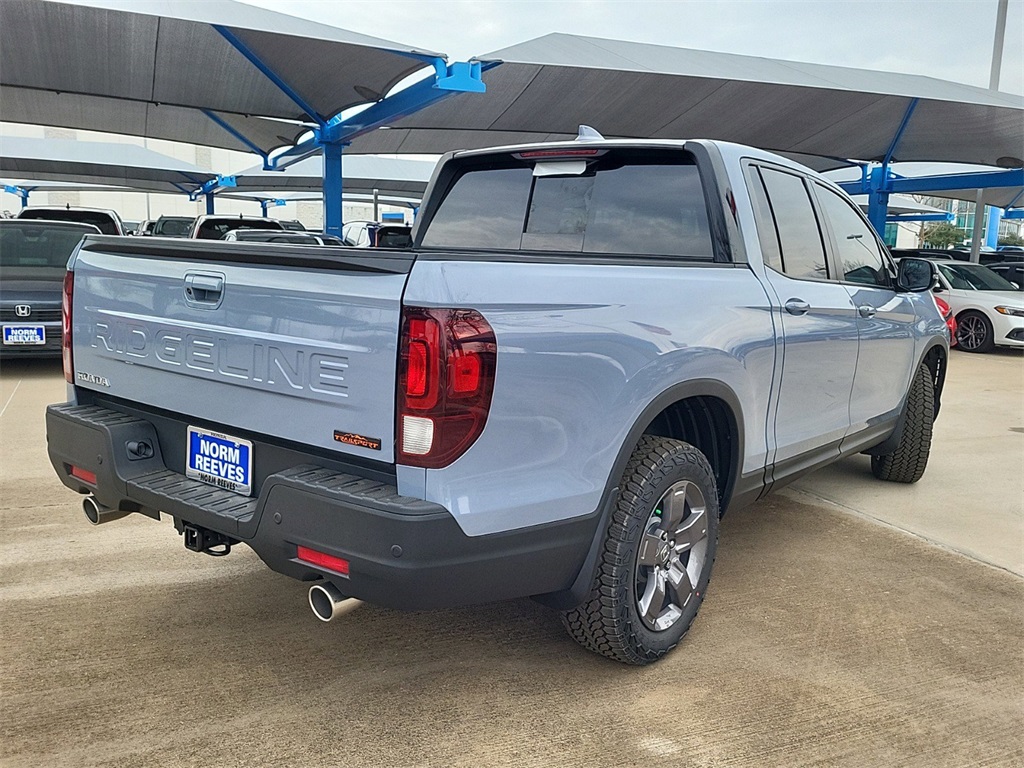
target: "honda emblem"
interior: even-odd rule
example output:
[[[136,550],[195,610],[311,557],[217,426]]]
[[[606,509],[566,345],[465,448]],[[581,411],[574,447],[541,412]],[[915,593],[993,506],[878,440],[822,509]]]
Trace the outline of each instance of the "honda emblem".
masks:
[[[15,306],[15,312],[16,316],[21,317],[29,317],[32,311],[31,306],[26,304],[20,304]]]

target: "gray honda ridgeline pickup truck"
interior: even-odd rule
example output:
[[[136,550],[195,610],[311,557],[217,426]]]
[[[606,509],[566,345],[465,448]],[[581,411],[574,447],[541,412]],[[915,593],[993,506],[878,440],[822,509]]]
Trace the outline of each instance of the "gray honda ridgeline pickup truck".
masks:
[[[70,402],[47,408],[48,456],[64,484],[83,495],[88,520],[98,524],[132,513],[171,516],[188,549],[218,555],[246,543],[272,570],[312,583],[308,602],[319,619],[330,620],[348,596],[404,610],[532,597],[560,611],[569,634],[588,649],[629,664],[650,664],[675,647],[694,619],[709,583],[721,515],[840,457],[867,452],[878,479],[914,483],[925,470],[948,354],[948,331],[931,297],[929,266],[908,258],[897,268],[859,209],[836,186],[806,168],[770,153],[719,141],[578,141],[451,153],[435,171],[407,252],[86,236],[70,263],[64,290],[64,363]]]

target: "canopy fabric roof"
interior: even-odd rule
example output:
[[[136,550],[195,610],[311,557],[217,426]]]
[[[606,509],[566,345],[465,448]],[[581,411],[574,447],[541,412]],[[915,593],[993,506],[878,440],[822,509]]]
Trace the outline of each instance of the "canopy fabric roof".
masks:
[[[127,187],[103,184],[92,184],[46,180],[18,178],[12,179],[0,178],[0,188],[7,185],[27,190],[31,192],[72,192],[76,191],[97,192],[133,192],[138,190]]]
[[[344,194],[371,193],[376,188],[381,194],[400,196],[422,196],[436,164],[432,161],[359,155],[345,156],[342,165]],[[282,171],[267,171],[260,165],[234,175],[236,185],[235,189],[225,188],[224,193],[233,194],[257,191],[272,193],[290,191],[323,192],[323,157],[317,154],[294,164]]]
[[[944,210],[918,202],[911,197],[900,195],[890,195],[887,208],[888,215],[915,214],[926,214],[945,213]],[[867,194],[861,195],[852,195],[851,199],[860,207],[867,210],[869,203]]]
[[[457,95],[354,140],[349,152],[440,152],[452,149],[573,138],[580,123],[591,125],[607,137],[708,138],[738,142],[780,152],[875,161],[885,158],[914,99],[919,100],[892,155],[897,160],[975,162],[988,164],[1019,163],[1024,150],[1024,97],[923,77],[553,33],[479,58],[503,63],[485,72],[486,94]]]
[[[41,181],[56,181],[77,184],[94,184],[130,187],[137,191],[180,193],[184,190],[175,184],[181,185],[190,191],[218,175],[185,162],[133,144],[89,142],[75,140],[4,137],[0,143],[0,172],[6,175],[26,176]]]
[[[300,128],[293,122],[313,119],[219,32],[215,24],[234,36],[276,74],[324,121],[349,107],[377,100],[403,79],[440,55],[229,0],[3,0],[0,4],[0,25],[5,33],[0,52],[0,95],[4,120],[166,139],[243,151],[254,149],[202,111],[206,109],[265,151],[290,143]]]

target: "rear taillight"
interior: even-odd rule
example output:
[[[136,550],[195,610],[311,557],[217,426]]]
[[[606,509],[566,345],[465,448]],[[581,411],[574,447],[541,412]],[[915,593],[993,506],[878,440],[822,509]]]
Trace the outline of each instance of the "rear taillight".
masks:
[[[74,273],[69,270],[65,275],[63,283],[62,306],[62,351],[64,375],[67,382],[73,383],[72,323],[73,287]]]
[[[482,433],[488,415],[495,378],[497,347],[493,329],[479,312],[469,309],[432,309],[408,307],[403,310],[397,413],[398,462],[409,465],[436,468],[450,464],[465,452]]]

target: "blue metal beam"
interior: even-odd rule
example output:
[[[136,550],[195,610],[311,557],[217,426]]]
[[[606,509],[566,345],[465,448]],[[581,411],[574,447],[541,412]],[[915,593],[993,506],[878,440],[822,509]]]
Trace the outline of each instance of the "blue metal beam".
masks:
[[[977,173],[953,174],[925,177],[894,179],[891,183],[893,193],[922,193],[951,190],[1019,187],[1024,185],[1024,169],[1007,170]]]
[[[945,212],[929,213],[897,214],[891,215],[886,218],[886,223],[946,221],[950,222],[955,220],[955,216],[951,213]]]
[[[293,88],[287,83],[268,65],[264,62],[241,40],[230,30],[226,26],[214,24],[213,28],[221,35],[276,86],[312,120],[316,121],[321,127],[325,127],[327,123],[326,119],[321,115]]]
[[[19,196],[21,200],[21,207],[23,208],[27,207],[29,197],[31,190],[23,187],[12,185],[4,185],[4,191]]]
[[[207,215],[213,215],[215,212],[215,195],[213,192],[205,193],[206,207],[206,211]]]
[[[1024,169],[1005,170],[977,173],[951,174],[924,177],[904,178],[889,176],[885,183],[884,189],[891,193],[918,194],[925,194],[929,192],[984,188],[999,188],[1024,186]],[[871,193],[871,178],[838,183],[840,187],[850,194]]]
[[[263,217],[266,218],[268,215],[268,208],[272,206],[276,207],[285,205],[286,201],[282,199],[259,199],[258,201],[261,207]]]
[[[1016,209],[1004,211],[1003,218],[1009,220],[1015,220],[1024,219],[1024,208],[1016,208]]]
[[[375,103],[359,113],[344,119],[335,117],[319,130],[315,129],[313,137],[270,159],[270,169],[281,169],[315,153],[319,147],[329,143],[348,143],[357,137],[409,115],[454,93],[463,92],[483,93],[486,89],[481,74],[499,64],[491,61],[485,65],[478,62],[456,62],[449,66],[439,59],[435,64],[435,77],[423,80]]]
[[[190,193],[190,199],[195,200],[204,195],[211,195],[222,189],[233,188],[237,187],[237,183],[234,176],[226,176],[218,175],[218,176],[203,183],[196,189]]]
[[[210,119],[223,129],[257,154],[263,159],[265,164],[268,160],[268,154],[265,152],[256,144],[214,112],[203,108],[202,112]]]
[[[882,162],[883,166],[888,166],[901,140],[911,118],[919,102],[919,98],[913,98],[908,105],[903,118],[893,138],[885,156]]]

